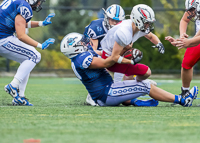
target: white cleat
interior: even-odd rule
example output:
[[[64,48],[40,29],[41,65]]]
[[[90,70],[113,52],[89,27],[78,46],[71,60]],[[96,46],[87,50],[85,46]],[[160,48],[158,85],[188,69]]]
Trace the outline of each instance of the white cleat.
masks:
[[[151,84],[155,86],[157,86],[157,84],[154,80],[148,79],[147,79],[150,83]]]
[[[93,101],[89,93],[88,94],[86,99],[86,103],[89,105],[94,106],[100,106],[98,104]]]

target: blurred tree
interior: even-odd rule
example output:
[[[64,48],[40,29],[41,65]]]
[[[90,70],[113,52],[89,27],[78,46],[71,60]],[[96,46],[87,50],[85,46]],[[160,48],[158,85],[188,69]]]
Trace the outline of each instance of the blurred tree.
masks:
[[[59,51],[59,45],[61,41],[64,36],[71,32],[74,32],[83,33],[84,31],[85,26],[89,23],[91,18],[88,16],[88,12],[85,10],[59,10],[55,11],[56,16],[52,20],[53,24],[51,28],[50,30],[49,28],[49,33],[52,37],[53,38],[57,39],[56,44],[56,50]],[[60,6],[68,6],[77,7],[81,7],[81,3],[79,3],[79,0],[72,0],[74,1],[68,0],[59,0],[57,5]],[[49,35],[47,35],[45,34],[45,38],[46,40]]]

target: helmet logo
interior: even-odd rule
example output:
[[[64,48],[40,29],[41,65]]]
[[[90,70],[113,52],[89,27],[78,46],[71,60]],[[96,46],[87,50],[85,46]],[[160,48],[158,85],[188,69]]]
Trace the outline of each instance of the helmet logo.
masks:
[[[192,0],[191,4],[192,6],[195,0]]]
[[[143,9],[140,9],[140,11],[145,18],[147,19],[147,15],[145,13]]]
[[[111,14],[111,11],[110,11],[112,8],[112,6],[110,6],[107,11],[108,12]]]
[[[73,40],[79,37],[74,37],[76,38],[69,38],[67,42],[69,44],[67,45],[72,45],[75,41]]]

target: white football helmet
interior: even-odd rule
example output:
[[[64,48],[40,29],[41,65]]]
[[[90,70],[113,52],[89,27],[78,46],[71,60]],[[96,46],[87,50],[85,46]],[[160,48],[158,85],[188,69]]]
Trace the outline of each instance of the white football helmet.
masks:
[[[139,4],[135,6],[134,6],[131,12],[130,19],[131,19],[133,23],[134,22],[136,26],[140,31],[149,33],[150,32],[154,29],[153,24],[156,20],[155,19],[155,15],[153,9],[148,6],[144,4]]]
[[[187,17],[187,18],[193,21],[196,20],[197,16],[196,18],[196,9],[198,4],[199,6],[200,0],[186,0],[185,3],[186,12],[190,15]]]
[[[71,59],[72,58],[83,52],[87,51],[87,47],[82,44],[82,37],[84,36],[78,33],[72,32],[74,33],[69,33],[69,34],[65,36],[61,42],[60,47],[61,52],[66,56]]]
[[[196,19],[198,19],[199,21],[200,17],[200,2],[198,5],[197,3],[196,14]]]
[[[125,17],[125,13],[123,9],[120,5],[114,4],[110,6],[106,9],[106,12],[103,8],[104,12],[104,20],[105,26],[108,30],[114,26],[115,25],[111,25],[109,22],[109,18],[117,21],[118,22],[122,21],[122,19],[123,21]]]
[[[39,12],[42,8],[42,6],[41,6],[43,2],[47,1],[45,0],[26,0],[30,5],[31,6],[33,11]],[[40,3],[39,4],[39,2],[40,2]]]

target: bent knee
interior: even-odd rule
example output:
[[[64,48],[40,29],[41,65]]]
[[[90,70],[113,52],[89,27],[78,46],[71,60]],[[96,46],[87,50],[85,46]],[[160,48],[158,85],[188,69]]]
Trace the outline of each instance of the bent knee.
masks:
[[[37,64],[41,61],[41,55],[38,51],[37,53],[34,53],[30,58],[30,60]]]
[[[39,52],[37,53],[36,64],[38,64],[41,60],[41,54]]]
[[[151,69],[149,67],[147,71],[145,74],[145,76],[149,77],[151,74]]]

